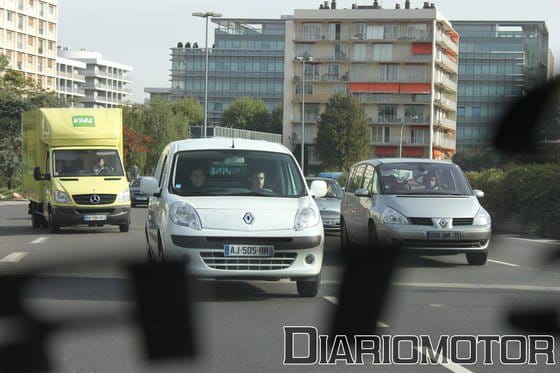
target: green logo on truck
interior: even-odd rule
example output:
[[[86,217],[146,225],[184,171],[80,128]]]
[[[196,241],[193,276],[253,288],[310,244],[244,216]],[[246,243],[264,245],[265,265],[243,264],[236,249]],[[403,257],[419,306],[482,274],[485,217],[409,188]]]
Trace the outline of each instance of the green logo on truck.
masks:
[[[89,115],[74,115],[76,116],[72,116],[72,121],[73,127],[95,127],[95,121],[93,116]]]

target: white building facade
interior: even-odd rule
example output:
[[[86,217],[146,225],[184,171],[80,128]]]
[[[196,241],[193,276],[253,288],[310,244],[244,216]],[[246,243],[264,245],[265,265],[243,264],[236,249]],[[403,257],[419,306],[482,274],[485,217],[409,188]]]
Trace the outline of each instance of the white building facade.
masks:
[[[67,101],[71,107],[83,107],[84,105],[82,101],[85,97],[84,85],[86,82],[84,72],[86,69],[86,64],[82,62],[61,57],[57,57],[57,84],[56,88],[57,96]]]

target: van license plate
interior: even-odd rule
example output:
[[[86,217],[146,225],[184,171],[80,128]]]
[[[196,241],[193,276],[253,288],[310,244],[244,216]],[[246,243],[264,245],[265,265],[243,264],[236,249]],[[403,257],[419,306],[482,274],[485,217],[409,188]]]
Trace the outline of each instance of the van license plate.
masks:
[[[224,256],[238,256],[261,257],[272,257],[274,254],[274,245],[254,245],[232,244],[224,244]]]
[[[84,215],[84,221],[103,221],[107,219],[106,215]]]
[[[428,239],[439,240],[455,240],[462,239],[462,232],[458,231],[428,231],[427,233],[427,237]]]

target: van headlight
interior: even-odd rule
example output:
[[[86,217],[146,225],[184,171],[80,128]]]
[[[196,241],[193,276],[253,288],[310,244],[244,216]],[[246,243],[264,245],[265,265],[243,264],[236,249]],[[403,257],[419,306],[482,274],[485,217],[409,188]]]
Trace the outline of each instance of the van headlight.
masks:
[[[409,224],[408,220],[404,215],[397,211],[389,207],[386,207],[382,214],[382,221],[386,224],[392,224],[407,225]]]
[[[126,203],[130,201],[130,193],[129,189],[127,189],[119,193],[117,200],[118,203]]]
[[[201,230],[201,223],[200,218],[196,210],[192,206],[187,203],[183,202],[176,202],[171,205],[169,214],[172,222],[178,225],[185,226],[195,230]]]
[[[491,223],[491,218],[487,211],[481,208],[478,213],[475,217],[473,221],[473,226],[486,228],[490,227]]]
[[[294,229],[298,231],[318,225],[320,221],[320,215],[318,209],[312,205],[299,208],[295,216]]]
[[[68,204],[72,203],[68,194],[62,191],[56,190],[54,192],[54,196],[55,202],[60,203],[64,203]]]

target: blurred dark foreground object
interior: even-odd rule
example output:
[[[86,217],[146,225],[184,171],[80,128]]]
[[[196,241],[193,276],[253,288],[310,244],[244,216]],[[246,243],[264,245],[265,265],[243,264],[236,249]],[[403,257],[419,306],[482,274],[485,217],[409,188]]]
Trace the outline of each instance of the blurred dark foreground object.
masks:
[[[560,79],[558,77],[529,92],[514,105],[501,122],[496,133],[495,142],[496,148],[507,156],[516,160],[534,162],[560,162]],[[537,306],[529,310],[511,310],[507,316],[510,324],[523,332],[543,334],[560,335],[560,314],[556,308],[559,304],[549,305]],[[560,247],[556,247],[556,257],[560,257]]]
[[[154,264],[137,264],[127,265],[134,290],[135,311],[133,315],[112,315],[101,317],[92,316],[85,318],[74,319],[69,318],[55,324],[42,321],[24,306],[25,293],[29,282],[40,281],[39,274],[44,273],[45,267],[31,273],[0,276],[0,326],[4,328],[8,326],[7,340],[0,340],[0,372],[23,372],[46,371],[51,368],[47,353],[47,343],[50,335],[61,330],[76,329],[89,329],[124,323],[131,321],[139,326],[142,332],[147,359],[152,362],[173,359],[194,357],[196,352],[192,310],[188,285],[190,280],[187,276],[187,266],[182,262],[167,262]]]

